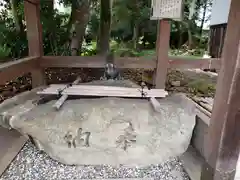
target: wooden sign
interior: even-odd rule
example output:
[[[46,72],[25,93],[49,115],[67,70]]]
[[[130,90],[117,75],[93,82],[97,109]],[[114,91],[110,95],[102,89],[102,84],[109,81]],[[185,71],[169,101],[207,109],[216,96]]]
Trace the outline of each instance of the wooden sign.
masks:
[[[152,15],[150,19],[152,20],[167,19],[171,19],[181,21],[183,17],[183,0],[152,0]]]

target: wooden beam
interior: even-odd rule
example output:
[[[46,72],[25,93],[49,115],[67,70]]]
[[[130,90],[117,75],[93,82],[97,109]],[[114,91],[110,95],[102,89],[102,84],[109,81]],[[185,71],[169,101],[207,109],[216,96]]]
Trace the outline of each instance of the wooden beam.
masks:
[[[105,67],[106,61],[105,57],[101,56],[43,56],[41,62],[41,67],[45,68],[48,67],[58,67],[79,68],[83,68],[81,67],[90,68],[101,68]],[[134,68],[153,69],[156,65],[156,61],[148,58],[142,57],[144,58],[135,57],[137,58],[131,57],[132,58],[126,57],[117,57],[114,61],[115,65],[116,63],[117,68]]]
[[[39,4],[40,2],[40,0],[23,0],[33,4]]]
[[[136,68],[149,69],[155,69],[156,67],[156,58],[140,57],[119,57],[113,62],[115,62],[117,67],[120,68],[128,68],[132,69]]]
[[[165,84],[167,73],[167,72],[169,65],[168,53],[169,47],[170,36],[171,26],[169,21],[167,20],[160,20],[159,27],[159,34],[157,40],[157,64],[156,68],[155,80],[156,88],[160,89],[164,89],[165,88]]]
[[[41,62],[40,60],[40,64],[42,68],[52,67],[56,67],[77,68],[102,68],[105,66],[106,60],[105,62],[105,57],[99,56],[43,56]],[[169,68],[188,69],[207,69],[210,67],[213,69],[220,69],[221,63],[220,59],[190,59],[179,57],[169,57]],[[139,57],[116,57],[114,61],[115,62],[117,67],[120,68],[134,68],[151,69],[155,69],[157,64],[156,60],[155,58]]]
[[[221,60],[217,58],[203,59],[193,59],[181,57],[171,57],[170,55],[169,59],[170,67],[172,68],[189,69],[215,69],[219,70],[221,67]]]
[[[27,73],[31,72],[32,68],[33,70],[35,66],[36,67],[38,59],[40,59],[37,57],[30,57],[22,59],[14,61],[13,61],[6,63],[0,64],[0,84],[4,84],[8,81],[14,80],[14,79]]]
[[[18,132],[15,130],[9,130],[0,126],[0,147],[1,145],[0,157],[1,161],[0,162],[0,176],[1,176],[9,165],[17,155],[27,141],[27,138],[23,136]]]
[[[194,103],[197,109],[201,112],[205,114],[206,116],[211,117],[211,112],[210,112],[203,107],[201,106],[195,102],[196,103]]]
[[[160,22],[158,19],[157,30],[157,37],[155,45],[156,50],[156,54],[158,57],[159,52],[160,38]],[[156,86],[156,74],[157,66],[157,62],[156,63],[156,65],[155,65],[151,80],[150,81],[148,80],[150,84],[151,84],[155,86]],[[159,58],[156,57],[156,62],[157,60]]]
[[[52,106],[57,110],[61,109],[60,108],[67,99],[68,97],[68,95],[62,95],[64,96],[60,96],[62,97],[58,99],[58,101]],[[71,84],[73,85],[77,85],[82,79],[80,77],[76,77],[78,78]]]
[[[81,67],[90,68],[100,68],[104,67],[106,62],[104,57],[100,56],[43,56],[41,62],[40,66],[44,68],[51,67],[57,67],[76,68],[83,68]]]
[[[240,98],[239,94],[240,90],[240,24],[237,22],[240,22],[240,0],[232,0],[230,10],[226,35],[222,57],[222,64],[218,80],[211,119],[208,136],[206,140],[205,152],[206,152],[206,159],[207,163],[203,167],[201,180],[233,180],[235,175],[237,160],[238,160],[240,145],[240,133],[239,129],[240,125],[240,115],[239,111],[240,105]]]
[[[104,86],[100,86],[80,85],[74,85],[65,89],[66,85],[60,85],[54,84],[49,86],[49,87],[42,91],[38,92],[38,94],[52,95],[56,95],[59,94],[59,91],[62,91],[61,94],[81,96],[96,96],[117,97],[136,97],[140,98],[142,97],[142,93],[140,88],[128,88],[124,87]],[[155,89],[147,90],[149,89],[144,89],[144,97],[164,97],[168,94],[165,90],[161,89]]]
[[[155,97],[151,97],[150,100],[152,106],[155,111],[160,113],[161,111],[161,106],[157,99]]]
[[[31,0],[31,2],[29,1],[24,1],[24,9],[26,24],[27,30],[28,46],[29,52],[29,56],[41,56],[43,55],[43,51],[42,32],[42,28],[40,20],[40,4],[35,4],[32,2],[39,2]],[[40,68],[39,64],[32,72],[32,86],[35,87],[45,84],[44,71]]]
[[[197,152],[195,148],[190,145],[187,150],[184,154],[180,156],[180,160],[182,161],[184,168],[188,174],[191,180],[200,180],[201,176],[201,172],[202,166],[204,163],[204,158]]]

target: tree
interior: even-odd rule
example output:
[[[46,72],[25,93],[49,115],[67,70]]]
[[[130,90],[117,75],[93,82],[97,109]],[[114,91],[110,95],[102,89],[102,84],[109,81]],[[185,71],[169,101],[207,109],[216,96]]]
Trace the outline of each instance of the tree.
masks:
[[[99,29],[98,44],[97,46],[98,50],[97,50],[99,54],[106,55],[108,52],[109,54],[110,44],[109,46],[110,41],[111,23],[111,0],[101,0],[100,7],[100,22]]]
[[[195,45],[193,38],[193,33],[198,31],[198,28],[196,24],[196,20],[197,20],[199,16],[199,12],[200,6],[199,0],[186,0],[184,6],[184,17],[182,23],[181,22],[182,27],[187,29],[188,37],[188,49],[193,49]]]
[[[97,49],[98,53],[105,55],[110,51],[110,41],[114,40],[118,43],[117,47],[127,48],[135,52],[141,48],[149,48],[154,49],[157,36],[157,21],[150,20],[151,0],[88,0],[60,0],[60,3],[71,8],[71,13],[59,13],[54,7],[53,1],[41,1],[41,19],[43,27],[43,33],[44,53],[54,55],[78,55],[86,49],[82,48],[83,41],[87,38],[88,42],[97,41]],[[171,48],[180,48],[183,44],[187,44],[189,49],[193,48],[197,45],[204,44],[206,37],[202,35],[203,24],[209,19],[207,12],[211,5],[211,0],[186,0],[184,3],[184,17],[182,22],[172,22],[171,37]],[[14,57],[21,57],[27,55],[27,49],[26,28],[24,24],[23,0],[3,0],[5,9],[1,8],[3,12],[0,16],[0,48],[11,50],[9,56]],[[188,18],[191,11],[193,1],[196,1],[192,17]],[[197,21],[201,22],[198,28]]]
[[[116,0],[114,1],[113,10],[113,21],[114,31],[119,30],[124,30],[125,37],[131,37],[131,41],[132,48],[137,49],[138,44],[140,36],[140,33],[144,33],[143,29],[147,29],[145,25],[147,24],[151,25],[149,18],[150,16],[150,1],[146,0],[141,0],[137,1],[137,0],[132,1],[124,0]]]
[[[209,20],[209,17],[207,17],[207,11],[211,11],[210,10],[212,6],[212,0],[201,0],[200,3],[201,8],[202,12],[202,17],[200,17],[201,24],[200,27],[200,33],[199,31],[200,37],[202,37],[202,34],[204,23]]]
[[[8,1],[10,0],[4,0],[0,5],[1,6],[0,19],[0,49],[2,54],[9,56],[7,57],[18,58],[24,56],[26,56],[28,52],[27,45],[26,35],[25,31],[25,27],[22,22],[23,18],[23,2],[19,0],[14,0]]]
[[[67,27],[67,31],[69,34],[70,39],[71,37],[70,47],[71,45],[71,55],[76,56],[81,50],[87,25],[89,20],[90,12],[90,7],[93,0],[63,0],[59,2],[62,3],[66,6],[71,6],[71,14],[69,18],[68,22],[66,26]]]
[[[19,33],[23,32],[24,29],[21,17],[19,17],[18,12],[19,5],[20,1],[18,0],[10,0],[12,15],[13,13],[14,22],[16,27],[16,31]]]

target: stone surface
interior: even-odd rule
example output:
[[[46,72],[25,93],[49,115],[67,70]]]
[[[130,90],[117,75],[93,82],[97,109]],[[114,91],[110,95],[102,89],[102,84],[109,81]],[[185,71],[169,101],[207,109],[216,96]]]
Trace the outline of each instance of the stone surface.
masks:
[[[178,94],[159,100],[161,107],[160,112],[155,112],[152,108],[148,100],[144,99],[103,98],[90,99],[86,98],[66,101],[60,111],[56,111],[51,107],[56,101],[52,101],[32,108],[31,103],[27,101],[25,104],[18,105],[4,113],[8,115],[9,125],[20,132],[31,136],[39,149],[44,151],[52,158],[66,164],[87,165],[107,164],[117,166],[122,164],[132,166],[139,165],[137,166],[163,163],[171,157],[175,157],[184,153],[189,145],[195,123],[195,108],[191,101],[181,94]],[[20,113],[18,114],[18,108]]]
[[[40,96],[36,94],[39,90],[40,91],[44,89],[44,87],[39,87],[29,91],[27,91],[19,94],[9,99],[7,99],[2,103],[0,103],[0,126],[2,126],[6,128],[11,128],[11,126],[9,124],[9,119],[16,115],[18,116],[29,111],[36,106],[36,102],[40,99]]]

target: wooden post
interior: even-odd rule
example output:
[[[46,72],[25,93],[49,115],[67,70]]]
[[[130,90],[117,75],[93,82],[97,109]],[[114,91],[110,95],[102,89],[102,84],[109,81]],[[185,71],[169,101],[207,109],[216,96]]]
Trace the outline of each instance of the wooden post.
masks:
[[[206,164],[204,164],[202,169],[201,180],[233,180],[234,178],[239,154],[240,140],[240,133],[239,129],[240,125],[240,77],[240,24],[237,22],[240,22],[240,0],[232,0],[229,16],[228,23],[223,52],[221,61],[223,61],[218,79],[217,87],[211,119],[210,125],[208,133],[208,137],[205,141],[205,146],[204,148],[206,156]]]
[[[155,82],[156,88],[160,89],[164,89],[165,88],[165,84],[167,73],[168,68],[169,64],[168,59],[168,55],[170,36],[170,32],[171,28],[170,23],[168,20],[160,20],[159,22],[158,35],[156,45],[157,60],[157,64],[155,78]]]
[[[34,3],[28,0],[24,0],[24,7],[25,17],[27,29],[28,46],[29,52],[29,56],[43,56],[43,51],[42,32],[42,28],[40,20],[40,3],[37,1],[33,1],[37,3]],[[36,68],[32,71],[32,84],[33,88],[44,84],[45,83],[44,76],[44,72],[40,67],[39,63],[38,63]]]

